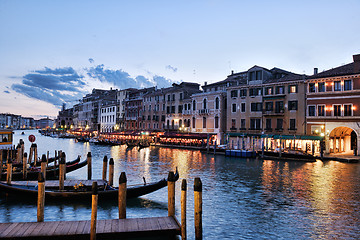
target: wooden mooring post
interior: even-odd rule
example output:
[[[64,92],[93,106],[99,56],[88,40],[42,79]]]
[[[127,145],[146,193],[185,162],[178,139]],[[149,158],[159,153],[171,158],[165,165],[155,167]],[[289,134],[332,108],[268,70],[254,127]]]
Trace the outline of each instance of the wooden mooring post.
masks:
[[[195,239],[197,240],[201,240],[202,238],[202,183],[200,178],[195,178],[194,183],[194,209],[195,231]]]
[[[102,176],[102,180],[106,181],[107,170],[107,166],[108,160],[107,156],[105,155],[103,159],[103,169]]]
[[[114,170],[114,162],[113,158],[110,158],[109,163],[109,181],[108,181],[110,186],[113,186]]]
[[[0,151],[0,175],[2,173],[3,165],[3,154],[4,150],[2,148]]]
[[[125,172],[121,172],[121,174],[119,178],[119,182],[118,199],[119,219],[125,219],[126,217],[126,198],[127,184],[127,180]]]
[[[96,181],[95,180],[92,184],[92,206],[91,219],[90,234],[90,238],[91,240],[95,240],[96,238],[96,230],[97,214],[98,196],[98,186]]]
[[[46,175],[47,161],[45,154],[42,155],[41,164],[41,171],[43,174],[44,179],[46,179]]]
[[[23,179],[26,180],[27,178],[27,155],[26,151],[23,155]]]
[[[92,176],[92,168],[91,163],[92,165],[92,159],[91,152],[88,152],[87,157],[88,174],[88,180],[91,180]]]
[[[7,164],[7,175],[6,180],[8,185],[11,185],[12,175],[12,160],[10,159],[8,159]]]
[[[66,168],[65,159],[65,153],[62,153],[59,166],[59,190],[64,190],[64,184]]]
[[[33,144],[34,146],[34,165],[35,167],[38,160],[38,157],[37,144]]]
[[[184,179],[182,180],[181,189],[181,238],[182,240],[186,240],[187,236],[186,229],[186,205],[187,197],[187,184],[186,179]]]
[[[37,222],[44,222],[44,215],[45,197],[45,180],[44,176],[42,172],[39,173],[38,182],[38,191],[37,210]]]
[[[168,216],[175,216],[175,177],[174,172],[169,172],[167,181],[168,191]]]

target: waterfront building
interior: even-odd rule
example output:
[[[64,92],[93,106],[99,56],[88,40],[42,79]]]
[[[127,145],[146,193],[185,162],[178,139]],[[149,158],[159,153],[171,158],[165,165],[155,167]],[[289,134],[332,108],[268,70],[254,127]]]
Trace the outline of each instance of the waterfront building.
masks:
[[[141,130],[143,127],[142,117],[143,101],[143,96],[146,94],[155,90],[155,86],[150,88],[138,89],[134,91],[129,92],[128,97],[124,100],[125,108],[125,129],[128,130]]]
[[[205,83],[202,87],[203,92],[194,94],[191,97],[191,103],[188,108],[188,110],[191,114],[191,125],[189,120],[188,122],[191,127],[191,132],[196,133],[205,133],[213,135],[216,135],[216,144],[222,144],[224,140],[224,134],[226,130],[226,124],[227,108],[226,104],[227,98],[227,88],[233,85],[237,84],[239,79],[232,77],[234,78],[228,78],[222,81],[210,84]],[[239,74],[236,76],[240,76]]]
[[[35,126],[35,120],[33,118],[27,117],[21,117],[21,121],[20,126],[21,129],[27,129],[34,128]]]
[[[21,115],[17,115],[8,113],[3,113],[1,114],[0,115],[0,128],[4,129],[7,128],[16,129],[20,129],[21,127],[21,122],[22,118]]]
[[[228,79],[238,80],[237,83],[227,88],[227,108],[228,110],[226,120],[230,146],[236,148],[246,148],[253,144],[259,149],[262,143],[261,138],[265,138],[264,144],[266,149],[273,149],[278,148],[281,142],[283,148],[294,148],[296,136],[302,136],[302,140],[311,140],[303,138],[306,133],[305,114],[305,76],[276,68],[269,70],[263,67],[255,66],[246,71],[230,75]],[[297,141],[296,145],[298,149],[306,149],[306,141]],[[245,142],[239,138],[246,138]],[[287,139],[285,142],[279,139]]]
[[[120,130],[123,131],[125,130],[125,99],[127,99],[128,98],[130,93],[135,91],[138,89],[130,88],[128,89],[119,90],[117,93],[117,105],[118,109],[116,119],[116,124],[118,124]]]
[[[51,119],[48,117],[46,118],[42,118],[38,120],[35,120],[36,123],[36,127],[40,129],[53,128],[55,127],[55,120]]]
[[[112,88],[109,90],[97,89],[93,89],[92,92],[81,99],[79,104],[74,105],[74,119],[73,117],[74,127],[77,129],[96,131],[100,131],[100,108],[103,101],[112,100],[116,100],[117,90],[113,90]]]
[[[117,113],[118,105],[116,101],[105,101],[104,103],[103,101],[100,111],[100,126],[101,124],[100,131],[103,133],[110,133],[115,131],[119,129],[119,125],[117,125],[116,121],[117,117]]]
[[[325,137],[325,151],[328,153],[355,153],[359,154],[360,144],[360,54],[353,56],[353,62],[348,64],[318,73],[316,67],[314,73],[311,77],[307,78],[307,130],[308,134]]]
[[[56,128],[60,129],[64,129],[64,130],[73,128],[73,108],[66,109],[66,105],[64,103],[61,111],[59,111],[56,121]]]
[[[159,89],[145,95],[143,101],[143,117],[142,115],[143,124],[142,129],[152,131],[156,130],[163,131],[173,131],[186,132],[190,131],[189,127],[190,123],[191,114],[188,110],[190,107],[192,94],[201,92],[199,88],[201,86],[197,83],[183,82],[179,84],[173,83],[171,87]]]

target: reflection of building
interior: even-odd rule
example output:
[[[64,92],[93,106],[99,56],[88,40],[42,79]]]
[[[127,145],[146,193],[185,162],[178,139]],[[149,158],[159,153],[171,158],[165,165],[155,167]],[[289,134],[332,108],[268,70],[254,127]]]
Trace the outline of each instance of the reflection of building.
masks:
[[[326,152],[349,152],[355,149],[359,151],[360,147],[360,93],[360,55],[353,55],[354,62],[319,73],[315,70],[314,75],[307,79],[307,126],[308,134],[325,136],[326,144]]]

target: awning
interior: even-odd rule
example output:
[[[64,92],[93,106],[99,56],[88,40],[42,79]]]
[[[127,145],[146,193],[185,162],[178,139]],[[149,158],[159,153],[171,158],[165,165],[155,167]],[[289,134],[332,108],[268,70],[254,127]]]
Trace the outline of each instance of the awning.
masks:
[[[229,137],[258,137],[263,138],[282,139],[287,139],[291,140],[295,139],[300,140],[320,140],[318,141],[324,140],[324,137],[320,136],[301,135],[283,135],[265,134],[258,134],[240,133],[228,133]]]

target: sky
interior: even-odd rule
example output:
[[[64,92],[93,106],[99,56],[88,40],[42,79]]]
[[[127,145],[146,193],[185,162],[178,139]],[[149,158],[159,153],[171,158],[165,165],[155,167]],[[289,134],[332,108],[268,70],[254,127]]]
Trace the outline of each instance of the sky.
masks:
[[[316,0],[270,1],[252,0],[162,1],[134,0],[130,1],[52,0],[0,0],[0,113],[12,113],[37,119],[41,117],[56,117],[63,103],[70,107],[94,88],[108,89],[112,88],[123,89],[130,87],[140,88],[154,86],[167,87],[174,83],[185,82],[211,83],[223,80],[234,70],[236,72],[245,71],[255,65],[270,69],[276,67],[299,74],[312,74],[315,67],[322,71],[352,62],[352,55],[360,53],[360,31],[358,30],[360,21],[360,0]]]

